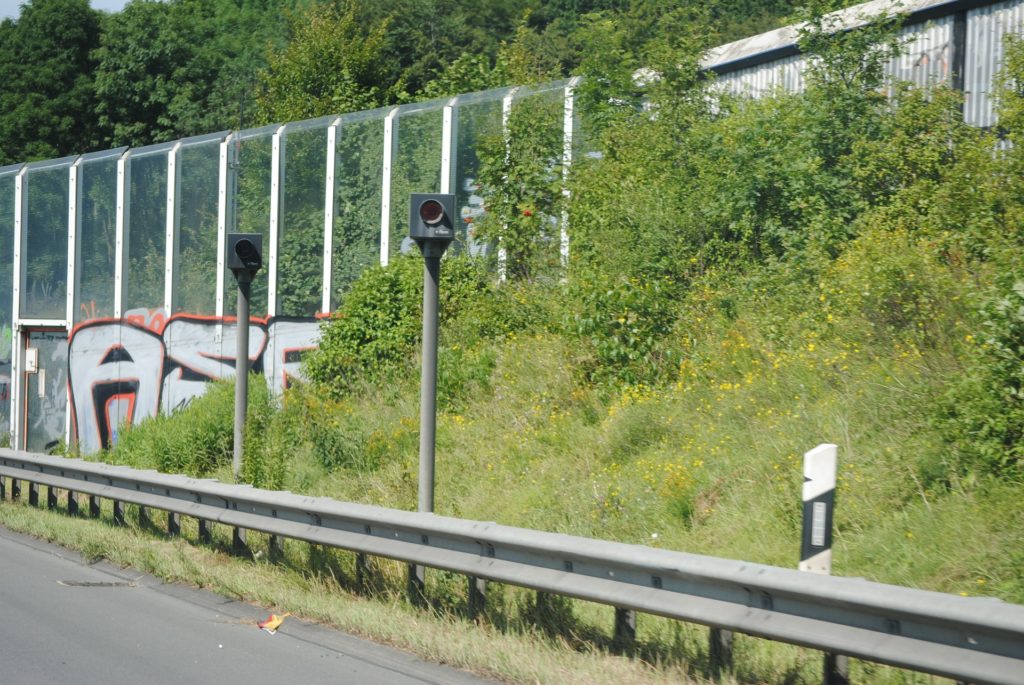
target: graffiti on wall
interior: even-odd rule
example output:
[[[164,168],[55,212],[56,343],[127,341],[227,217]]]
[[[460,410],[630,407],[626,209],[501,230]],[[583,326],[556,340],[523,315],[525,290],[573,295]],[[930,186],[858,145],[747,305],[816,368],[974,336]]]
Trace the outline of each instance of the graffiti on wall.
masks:
[[[162,314],[150,315],[144,310],[121,319],[103,319],[84,322],[72,331],[68,349],[68,387],[71,401],[73,430],[83,453],[92,453],[116,441],[117,429],[123,425],[133,425],[160,412],[171,413],[205,392],[208,382],[234,376],[238,326],[234,319],[177,314],[166,320]],[[248,354],[253,371],[264,375],[272,392],[281,393],[287,386],[291,377],[300,377],[300,364],[303,353],[315,347],[319,336],[319,323],[316,319],[275,318],[250,321]]]

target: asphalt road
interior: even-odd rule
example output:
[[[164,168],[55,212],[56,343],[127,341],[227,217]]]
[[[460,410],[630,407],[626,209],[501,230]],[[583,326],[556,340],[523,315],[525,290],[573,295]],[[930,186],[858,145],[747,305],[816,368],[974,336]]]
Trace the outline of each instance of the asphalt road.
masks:
[[[104,563],[86,564],[76,553],[0,528],[0,681],[7,685],[71,682],[117,684],[210,683],[226,684],[341,683],[387,685],[437,684],[482,685],[488,682],[462,672],[420,660],[408,654],[289,617],[275,636],[258,629],[255,624],[270,612],[189,587],[166,584],[156,578]]]

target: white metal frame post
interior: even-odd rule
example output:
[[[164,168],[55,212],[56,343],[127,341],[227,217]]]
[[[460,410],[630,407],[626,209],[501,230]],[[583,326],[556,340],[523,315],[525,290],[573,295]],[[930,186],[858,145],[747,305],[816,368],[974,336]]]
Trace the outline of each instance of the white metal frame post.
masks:
[[[166,317],[170,317],[173,313],[176,277],[178,272],[178,261],[180,226],[180,185],[181,177],[180,160],[181,142],[179,141],[168,151],[167,166],[165,258],[165,276],[164,311]]]
[[[268,317],[276,315],[277,311],[277,290],[278,286],[277,267],[279,248],[279,238],[285,179],[283,169],[283,159],[286,143],[285,130],[287,125],[282,125],[274,132],[272,139],[271,184],[269,228],[268,288],[266,313]]]
[[[80,276],[78,266],[81,256],[81,249],[78,238],[81,230],[81,218],[79,210],[79,199],[82,182],[81,175],[81,165],[84,158],[80,157],[69,167],[68,202],[68,257],[66,283],[67,283],[66,319],[69,334],[73,326]]]
[[[458,112],[457,108],[458,96],[450,99],[443,109],[442,132],[441,167],[440,178],[440,193],[447,194],[454,192],[452,189],[457,171],[457,151],[456,147],[458,131]]]
[[[81,214],[79,210],[79,202],[81,186],[80,169],[83,158],[79,157],[69,168],[68,189],[68,248],[66,284],[66,329],[69,341],[74,322],[75,305],[79,289],[78,284],[78,264],[81,252],[78,238],[81,227]],[[71,418],[70,393],[68,393],[65,415],[65,427],[64,436],[66,445],[71,445],[71,437],[72,425]]]
[[[340,117],[333,121],[327,129],[325,183],[324,232],[323,266],[321,313],[325,314],[331,311],[331,299],[333,256],[333,235],[336,191],[335,180],[337,145],[337,134],[341,121]]]
[[[380,263],[383,267],[389,264],[390,241],[391,188],[392,182],[392,167],[398,142],[397,128],[398,124],[397,119],[399,108],[395,106],[384,119],[384,133],[382,163],[381,212]]]
[[[114,318],[121,318],[123,314],[123,292],[125,256],[127,248],[126,228],[129,206],[129,198],[128,187],[130,171],[128,165],[128,156],[131,150],[126,150],[118,160],[117,165],[116,211],[115,224],[115,239]]]
[[[21,338],[20,314],[21,304],[21,292],[23,288],[22,250],[24,241],[23,234],[25,227],[26,209],[25,196],[28,184],[27,167],[23,167],[15,178],[15,215],[12,316],[12,366],[11,423],[12,445],[18,449],[22,443],[21,418],[24,411],[22,400],[23,389],[22,372],[23,348]]]
[[[234,217],[233,205],[235,198],[233,179],[235,174],[234,168],[236,137],[232,132],[220,144],[218,187],[217,255],[217,269],[216,273],[217,285],[215,300],[215,312],[218,322],[215,333],[215,341],[218,345],[222,340],[222,320],[225,312],[224,299],[226,271],[225,258],[226,234],[233,227]]]
[[[563,135],[562,172],[562,185],[563,206],[561,214],[560,241],[561,266],[567,269],[569,260],[570,241],[568,229],[569,221],[568,203],[571,197],[571,191],[569,187],[569,179],[573,162],[573,150],[575,126],[574,90],[580,81],[580,77],[573,77],[566,86],[564,90]]]
[[[505,160],[506,165],[510,162],[511,154],[511,144],[509,126],[512,110],[514,98],[519,88],[516,87],[509,90],[502,100],[502,136],[504,141],[506,153]],[[498,256],[498,275],[499,281],[504,282],[507,278],[507,252],[499,239]],[[504,228],[508,228],[506,223]]]

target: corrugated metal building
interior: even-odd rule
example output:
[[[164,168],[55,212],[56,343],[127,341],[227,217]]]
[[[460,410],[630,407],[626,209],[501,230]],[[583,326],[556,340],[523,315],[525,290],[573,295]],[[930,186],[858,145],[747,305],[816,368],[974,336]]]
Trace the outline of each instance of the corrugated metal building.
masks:
[[[965,94],[964,120],[975,126],[989,127],[996,123],[992,98],[993,78],[1002,64],[1005,35],[1024,33],[1024,0],[1013,0],[995,3],[972,0],[911,0],[897,4],[889,0],[875,0],[832,14],[833,25],[841,29],[862,25],[869,18],[898,11],[907,15],[902,31],[906,44],[903,54],[889,63],[887,71],[890,77],[922,86],[932,83],[943,83],[963,90]],[[807,62],[797,46],[800,25],[793,25],[724,45],[710,51],[702,66],[718,74],[720,87],[730,93],[757,96],[779,89],[798,91],[804,87],[803,72]]]

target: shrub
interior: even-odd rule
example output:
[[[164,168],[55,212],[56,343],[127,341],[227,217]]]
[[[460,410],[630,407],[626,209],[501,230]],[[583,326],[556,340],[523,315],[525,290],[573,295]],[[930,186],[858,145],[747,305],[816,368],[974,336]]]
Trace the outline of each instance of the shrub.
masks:
[[[377,267],[369,269],[357,280],[334,316],[323,324],[320,347],[306,357],[306,373],[314,388],[337,399],[350,392],[361,381],[380,383],[394,379],[396,371],[403,370],[406,379],[416,375],[409,373],[422,329],[422,300],[423,266],[419,256],[398,257],[387,268]],[[455,369],[446,354],[481,364],[480,371],[469,373],[482,380],[492,362],[476,349],[477,343],[515,332],[552,329],[560,325],[560,298],[550,296],[554,286],[516,282],[497,285],[484,260],[463,254],[446,257],[442,263],[439,310],[441,339],[449,348],[441,347],[439,363],[442,375],[448,374],[457,387],[463,385],[452,373],[465,375],[461,369]]]
[[[620,278],[609,285],[582,284],[576,289],[581,311],[575,317],[576,333],[591,356],[590,362],[584,365],[584,372],[592,381],[637,384],[655,380],[664,366],[673,367],[679,362],[667,340],[676,318],[674,283],[669,279],[644,281]]]
[[[939,415],[939,425],[945,437],[956,452],[959,463],[952,464],[963,473],[992,474],[1018,480],[1024,478],[1024,274],[1018,273],[1011,286],[1003,288],[984,306],[977,337],[968,335],[973,350],[965,373],[948,393]]]
[[[163,472],[204,476],[232,462],[234,425],[234,384],[231,380],[211,383],[205,394],[194,399],[185,407],[169,416],[162,414],[120,431],[117,443],[109,452],[109,459],[140,468],[154,468]],[[247,457],[258,453],[257,447],[263,440],[273,409],[271,396],[262,375],[251,374],[249,382],[249,403],[247,416],[245,452]]]

